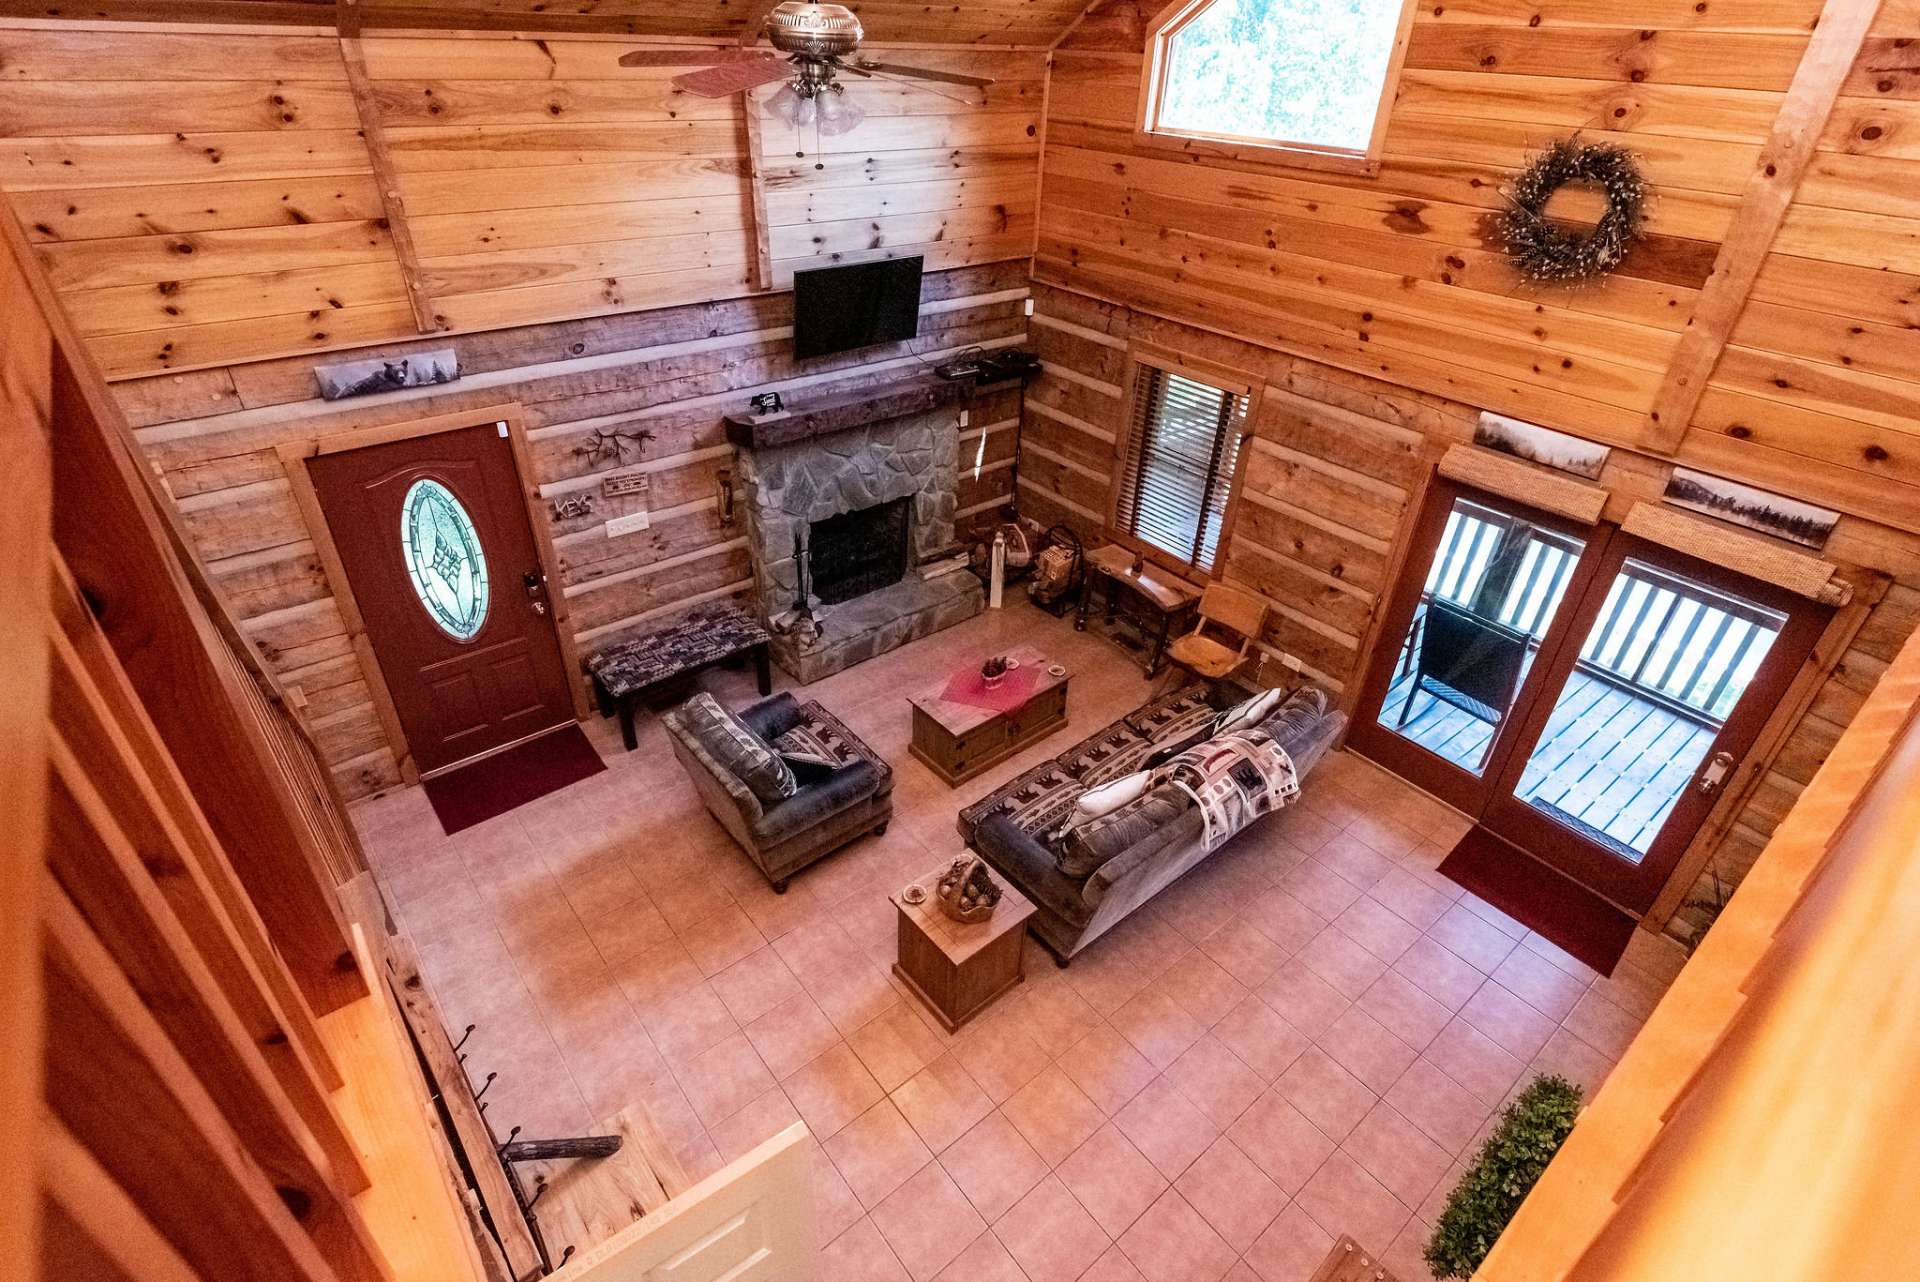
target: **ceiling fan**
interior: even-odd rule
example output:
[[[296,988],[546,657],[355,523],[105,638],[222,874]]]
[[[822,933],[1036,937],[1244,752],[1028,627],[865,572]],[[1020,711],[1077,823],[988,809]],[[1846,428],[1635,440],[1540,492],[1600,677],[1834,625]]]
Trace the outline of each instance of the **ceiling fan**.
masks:
[[[843,134],[864,120],[864,111],[845,97],[839,74],[894,81],[969,105],[978,103],[917,82],[929,81],[980,89],[994,83],[993,79],[853,58],[864,34],[855,12],[839,4],[805,0],[783,0],[750,26],[739,50],[639,50],[619,57],[621,67],[715,64],[673,77],[674,86],[701,97],[723,97],[780,81],[787,82],[769,104],[781,117],[796,126],[816,125],[821,134]],[[772,52],[749,47],[762,33],[773,47]]]

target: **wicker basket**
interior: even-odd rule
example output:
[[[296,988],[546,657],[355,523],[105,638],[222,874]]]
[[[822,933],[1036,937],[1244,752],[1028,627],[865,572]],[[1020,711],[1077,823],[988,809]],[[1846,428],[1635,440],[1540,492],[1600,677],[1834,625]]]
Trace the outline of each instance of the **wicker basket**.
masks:
[[[935,893],[944,914],[951,919],[964,925],[988,920],[1004,891],[992,878],[984,861],[974,856],[962,856],[954,861],[937,882]]]

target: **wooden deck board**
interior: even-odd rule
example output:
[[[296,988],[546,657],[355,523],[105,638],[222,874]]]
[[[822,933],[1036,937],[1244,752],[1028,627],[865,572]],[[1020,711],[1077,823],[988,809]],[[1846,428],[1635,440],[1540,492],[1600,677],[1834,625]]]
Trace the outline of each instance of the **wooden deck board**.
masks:
[[[1646,849],[1716,733],[1617,686],[1576,671],[1552,714],[1522,778],[1520,796],[1556,806],[1633,849]],[[1451,705],[1421,694],[1402,734],[1463,768],[1477,772],[1494,727]],[[1411,676],[1402,676],[1390,689],[1381,713],[1381,723],[1392,729],[1410,692]]]

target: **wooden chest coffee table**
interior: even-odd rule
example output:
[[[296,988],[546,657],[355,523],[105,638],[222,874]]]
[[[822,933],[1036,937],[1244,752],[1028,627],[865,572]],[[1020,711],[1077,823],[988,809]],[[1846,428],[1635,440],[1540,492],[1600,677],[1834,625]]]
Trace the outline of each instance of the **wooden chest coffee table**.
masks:
[[[898,910],[898,957],[892,972],[923,1001],[949,1032],[956,1030],[1023,979],[1022,950],[1025,926],[1035,906],[1002,877],[994,877],[1004,891],[991,916],[983,922],[960,924],[945,916],[934,895],[935,884],[946,870],[944,864],[911,884],[925,888],[926,899],[917,905],[905,902],[905,888],[889,897]]]
[[[944,697],[952,674],[910,698],[913,720],[910,752],[950,786],[958,786],[1067,724],[1067,696],[1071,673],[1054,676],[1047,671],[1050,661],[1030,645],[1007,650],[1006,655],[1040,675],[1024,703],[1009,710],[997,711]]]

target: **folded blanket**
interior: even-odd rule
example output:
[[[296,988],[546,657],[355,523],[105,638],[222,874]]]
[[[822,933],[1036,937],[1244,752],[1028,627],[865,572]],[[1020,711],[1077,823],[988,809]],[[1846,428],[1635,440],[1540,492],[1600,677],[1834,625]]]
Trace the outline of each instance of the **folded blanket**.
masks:
[[[1292,759],[1265,731],[1258,728],[1214,737],[1179,754],[1164,768],[1167,780],[1191,797],[1203,815],[1205,849],[1212,852],[1255,819],[1282,807],[1298,795],[1299,787]]]

